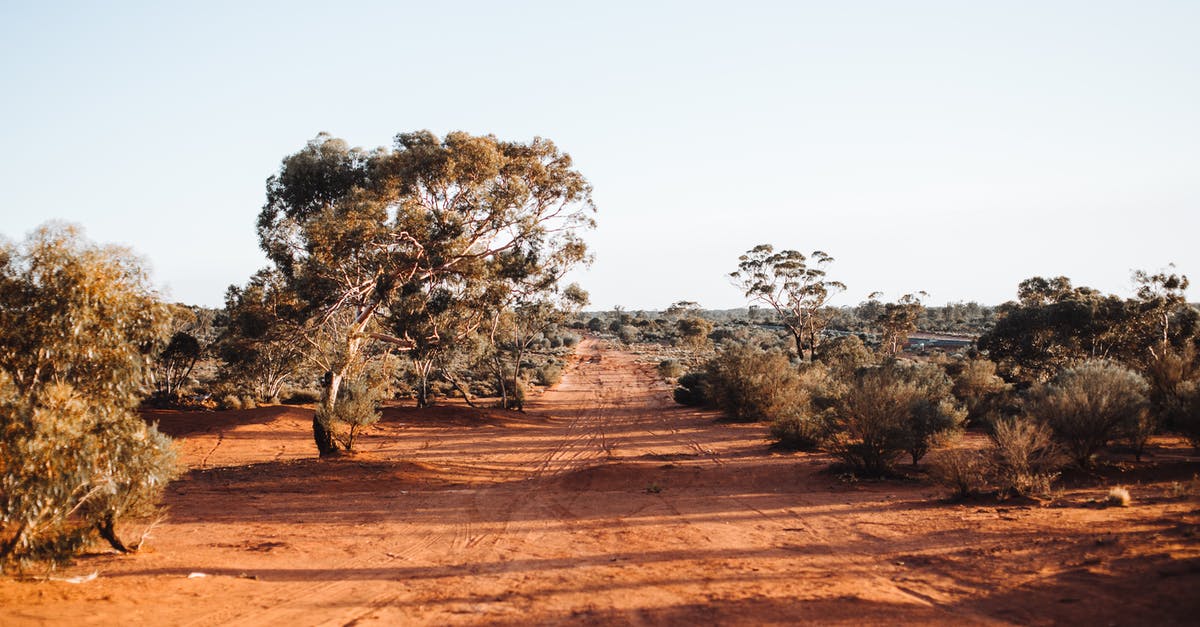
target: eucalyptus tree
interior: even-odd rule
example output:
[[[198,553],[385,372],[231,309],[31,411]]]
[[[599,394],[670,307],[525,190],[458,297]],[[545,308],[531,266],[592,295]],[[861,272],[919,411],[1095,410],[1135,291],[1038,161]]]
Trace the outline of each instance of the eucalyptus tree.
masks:
[[[278,398],[284,386],[303,367],[304,359],[302,334],[305,312],[305,306],[278,271],[270,269],[259,270],[243,287],[230,286],[226,293],[226,309],[227,326],[224,334],[217,340],[217,352],[223,362],[222,377],[248,388],[261,400],[273,400]]]
[[[794,339],[798,355],[804,359],[806,347],[811,357],[819,344],[820,334],[828,323],[822,311],[834,294],[847,288],[843,283],[827,279],[825,269],[834,259],[823,251],[814,251],[809,257],[795,250],[775,251],[771,244],[760,244],[739,257],[739,267],[729,276],[752,302],[758,302],[769,306],[775,310]]]
[[[19,246],[0,242],[0,563],[41,558],[60,559],[80,549],[98,534],[120,552],[136,550],[141,543],[126,543],[118,533],[118,522],[154,514],[163,490],[177,472],[172,442],[136,414],[157,350],[168,331],[168,315],[138,259],[124,248],[98,246],[85,240],[77,228],[57,223],[40,227]]]
[[[902,296],[895,302],[882,304],[879,310],[875,322],[880,331],[881,350],[888,355],[895,356],[904,348],[910,335],[917,330],[917,322],[924,310],[920,297],[928,297],[927,293],[922,291],[915,294],[906,294]],[[870,295],[870,299],[874,300],[880,293],[876,292]]]
[[[361,375],[368,345],[381,342],[407,352],[421,341],[436,341],[442,331],[428,326],[429,319],[399,305],[401,297],[447,285],[506,283],[530,274],[558,252],[584,249],[579,232],[593,226],[591,186],[552,142],[538,137],[525,144],[456,132],[440,138],[427,131],[397,134],[393,148],[364,151],[323,133],[283,161],[279,172],[267,181],[267,201],[257,221],[261,245],[290,286],[307,302],[310,317],[306,330],[309,357],[327,371],[321,405],[314,418],[314,437],[322,455],[338,450],[330,422],[345,378]],[[524,259],[523,264],[501,263],[505,259]]]

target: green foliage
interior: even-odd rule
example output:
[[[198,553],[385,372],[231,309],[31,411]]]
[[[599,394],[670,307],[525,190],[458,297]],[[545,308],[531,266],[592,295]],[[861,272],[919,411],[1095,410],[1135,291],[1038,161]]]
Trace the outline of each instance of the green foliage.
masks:
[[[155,381],[158,395],[166,399],[175,400],[179,397],[195,365],[201,354],[201,347],[198,340],[188,332],[178,331],[173,335],[159,356],[156,364]]]
[[[217,352],[223,363],[221,378],[227,385],[252,391],[261,400],[272,401],[278,398],[285,384],[302,367],[304,339],[301,333],[305,315],[304,305],[289,287],[281,274],[271,270],[259,270],[244,287],[230,286],[227,291],[225,311],[229,325],[216,344]]]
[[[38,228],[22,246],[0,246],[0,562],[18,564],[37,559],[59,560],[68,557],[99,535],[119,551],[136,550],[140,544],[128,545],[118,535],[118,523],[152,516],[165,485],[176,476],[175,453],[170,440],[145,424],[134,411],[151,371],[151,357],[166,334],[167,316],[135,258],[123,249],[98,247],[85,241],[73,226],[51,225]]]
[[[977,358],[965,361],[954,378],[953,392],[966,408],[968,421],[977,424],[990,424],[998,400],[1010,387],[996,373],[996,363],[983,358]]]
[[[797,369],[783,353],[769,352],[750,347],[732,346],[723,350],[707,366],[709,392],[712,402],[732,419],[739,421],[761,421],[799,416],[808,409],[809,401]]]
[[[940,367],[930,364],[919,364],[891,361],[881,366],[862,370],[838,402],[826,448],[856,470],[871,475],[887,474],[899,456],[907,452],[915,465],[938,440],[960,429],[966,413],[955,403],[950,391],[951,383]]]
[[[820,342],[821,333],[828,321],[822,311],[834,293],[847,289],[843,283],[827,279],[824,268],[833,261],[832,257],[821,251],[814,251],[809,257],[795,250],[775,251],[770,244],[760,244],[739,257],[739,267],[729,275],[751,301],[762,303],[771,307],[778,315],[793,337],[798,355],[803,358],[807,350],[815,352]]]
[[[809,412],[790,415],[777,418],[771,422],[769,431],[771,437],[780,447],[795,450],[812,450],[816,448],[827,431],[827,419],[824,415]]]
[[[842,380],[849,380],[853,378],[856,372],[860,369],[877,363],[877,359],[874,353],[864,345],[863,341],[857,336],[852,335],[833,338],[822,343],[820,349],[817,353],[816,359],[829,368],[833,376]]]
[[[354,442],[363,429],[377,422],[381,418],[375,406],[379,396],[379,385],[373,386],[366,379],[356,378],[345,382],[340,388],[337,400],[334,404],[323,403],[317,407],[316,417],[342,445],[346,451],[353,450]]]
[[[1030,415],[1049,426],[1074,462],[1081,467],[1090,467],[1095,454],[1116,438],[1133,436],[1145,427],[1148,385],[1142,377],[1131,370],[1111,361],[1093,360],[1064,370],[1051,382],[1034,389],[1026,400],[1026,409]]]

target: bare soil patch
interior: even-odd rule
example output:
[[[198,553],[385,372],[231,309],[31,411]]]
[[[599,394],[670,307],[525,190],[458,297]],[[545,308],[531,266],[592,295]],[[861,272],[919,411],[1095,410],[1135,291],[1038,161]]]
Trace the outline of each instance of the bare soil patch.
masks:
[[[156,529],[147,551],[135,556],[88,555],[54,576],[99,575],[88,583],[0,580],[0,624],[611,624],[930,623],[959,624],[1195,624],[1200,610],[1200,483],[1191,480],[1200,467],[1192,452],[1175,440],[1161,441],[1151,462],[1114,466],[1099,474],[1072,476],[1053,503],[940,502],[941,491],[920,480],[854,481],[826,471],[830,459],[822,455],[772,452],[762,425],[718,424],[712,414],[676,406],[650,365],[588,339],[558,386],[532,401],[526,415],[458,407],[385,409],[384,419],[361,438],[359,454],[316,460],[309,409],[283,406],[235,412],[152,412],[164,431],[176,436],[190,471],[169,489],[170,519]],[[1131,489],[1132,507],[1102,507],[1097,502],[1117,482]]]

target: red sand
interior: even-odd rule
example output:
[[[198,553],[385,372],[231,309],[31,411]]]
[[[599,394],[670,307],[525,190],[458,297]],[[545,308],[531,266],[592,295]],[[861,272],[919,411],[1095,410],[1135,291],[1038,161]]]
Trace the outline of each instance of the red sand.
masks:
[[[170,514],[140,555],[88,555],[54,576],[100,575],[87,583],[0,579],[0,624],[44,624],[570,624],[965,623],[1195,624],[1200,621],[1200,482],[1191,481],[1198,460],[1178,441],[1163,440],[1153,463],[1131,466],[1127,476],[1076,480],[1051,503],[941,503],[938,489],[919,481],[852,482],[827,471],[828,456],[769,452],[764,426],[714,423],[715,415],[678,407],[650,368],[591,339],[584,342],[561,384],[533,401],[527,415],[453,407],[386,410],[384,420],[362,437],[358,456],[318,461],[311,438],[311,411],[287,406],[214,413],[153,412],[166,432],[176,435],[190,471],[167,492]],[[1129,508],[1104,508],[1092,502],[1118,482],[1128,485],[1135,501]]]

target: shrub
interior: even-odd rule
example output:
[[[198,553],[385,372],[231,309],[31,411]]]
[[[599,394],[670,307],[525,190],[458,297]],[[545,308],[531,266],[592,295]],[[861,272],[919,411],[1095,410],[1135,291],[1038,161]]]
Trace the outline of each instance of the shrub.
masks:
[[[900,455],[907,452],[915,465],[937,441],[960,428],[964,414],[950,397],[950,381],[938,366],[927,364],[915,364],[893,361],[882,366],[861,371],[839,401],[826,444],[828,450],[858,471],[871,475],[886,474]]]
[[[780,447],[795,450],[813,450],[819,443],[825,431],[826,421],[822,415],[796,414],[775,419],[770,426],[770,434]]]
[[[682,318],[676,322],[676,330],[678,334],[680,344],[695,349],[702,349],[708,346],[709,340],[708,336],[713,330],[713,324],[706,319],[697,317]]]
[[[560,382],[563,375],[562,367],[557,364],[551,363],[542,366],[536,370],[536,375],[538,384],[544,386],[551,386]]]
[[[165,313],[136,260],[123,250],[97,247],[83,240],[72,226],[41,226],[20,248],[0,243],[0,567],[40,560],[64,560],[99,536],[120,552],[136,551],[141,543],[127,543],[118,535],[118,525],[156,515],[162,491],[178,472],[172,441],[134,413],[148,376],[149,351],[165,336]]]
[[[1049,494],[1051,482],[1058,476],[1057,470],[1062,466],[1063,455],[1054,440],[1052,431],[1044,424],[1025,418],[996,420],[991,436],[993,444],[991,454],[992,476],[1003,494],[1030,496]]]
[[[631,344],[637,342],[640,338],[641,334],[639,329],[635,326],[631,325],[621,325],[617,328],[616,333],[621,341],[627,344]]]
[[[936,482],[954,490],[953,496],[957,498],[966,498],[983,490],[986,485],[989,469],[988,458],[981,451],[958,449],[942,451],[931,464],[931,478]]]
[[[847,380],[851,379],[859,369],[876,363],[876,356],[863,342],[857,335],[832,338],[821,344],[814,359],[827,366],[836,378]]]
[[[1176,430],[1185,436],[1195,448],[1200,449],[1200,382],[1192,381],[1180,385],[1177,392],[1176,405],[1173,414],[1173,421]]]
[[[1122,487],[1114,487],[1109,490],[1105,500],[1108,505],[1113,506],[1128,507],[1131,502],[1131,496],[1128,490]]]
[[[978,358],[966,361],[954,378],[953,393],[963,404],[967,411],[967,420],[974,424],[986,424],[991,422],[991,417],[998,397],[1010,387],[996,373],[996,364],[988,359]]]
[[[678,379],[673,395],[674,400],[680,404],[688,406],[710,406],[712,402],[711,392],[707,373],[702,371],[686,373]]]
[[[226,394],[219,399],[218,404],[218,408],[221,410],[242,410],[242,398],[234,394]]]
[[[293,390],[291,393],[284,397],[283,404],[295,405],[312,404],[319,402],[321,393],[310,390]]]
[[[352,450],[354,442],[361,430],[379,420],[380,416],[376,409],[377,390],[369,385],[365,379],[345,380],[340,387],[336,401],[331,408],[323,402],[317,409],[315,417],[343,446],[347,451]]]
[[[1146,395],[1148,387],[1144,379],[1136,373],[1114,362],[1094,360],[1061,371],[1053,381],[1034,390],[1025,404],[1029,414],[1048,425],[1076,464],[1082,467],[1090,467],[1095,454],[1117,437],[1129,437],[1142,429],[1148,407]]]
[[[672,359],[665,359],[658,364],[657,369],[659,375],[665,379],[676,379],[682,375],[684,370],[682,365],[679,361]]]
[[[713,404],[720,408],[732,419],[745,422],[797,417],[807,410],[809,403],[798,372],[785,355],[779,352],[767,352],[748,347],[735,346],[726,348],[708,364],[707,371]]]

